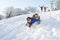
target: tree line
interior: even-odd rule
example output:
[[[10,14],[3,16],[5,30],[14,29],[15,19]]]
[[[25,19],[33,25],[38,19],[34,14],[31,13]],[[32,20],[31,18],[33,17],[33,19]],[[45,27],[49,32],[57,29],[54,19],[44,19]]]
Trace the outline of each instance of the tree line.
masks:
[[[29,7],[31,6],[28,7],[24,9],[19,8],[9,7],[5,8],[3,12],[5,15],[6,16],[0,15],[0,20],[1,20],[5,18],[9,18],[20,15],[32,13],[38,12],[37,8],[33,7]]]

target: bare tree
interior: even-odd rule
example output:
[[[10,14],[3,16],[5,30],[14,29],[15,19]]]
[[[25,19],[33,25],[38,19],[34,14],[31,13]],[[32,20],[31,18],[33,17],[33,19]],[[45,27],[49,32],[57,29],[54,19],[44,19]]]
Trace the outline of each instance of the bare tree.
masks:
[[[4,19],[4,16],[2,15],[0,15],[0,20]]]
[[[8,18],[16,16],[25,14],[34,13],[38,11],[35,7],[28,7],[23,10],[20,8],[8,7],[6,9],[5,7],[4,13],[6,14],[6,18]]]
[[[5,8],[4,13],[6,14],[6,18],[9,18],[13,16],[12,14],[14,10],[14,8],[12,7],[7,7],[9,8]]]
[[[28,12],[34,13],[39,11],[34,7],[33,7],[30,6],[24,9]]]
[[[21,15],[22,9],[18,8],[15,8],[12,15],[15,16]]]

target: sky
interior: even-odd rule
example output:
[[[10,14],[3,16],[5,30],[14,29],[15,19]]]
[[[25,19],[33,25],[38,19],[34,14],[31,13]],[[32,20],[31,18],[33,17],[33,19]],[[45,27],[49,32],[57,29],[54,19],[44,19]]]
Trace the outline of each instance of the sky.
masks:
[[[40,6],[46,5],[44,6],[46,6],[50,9],[51,9],[50,6],[50,4],[52,0],[4,0],[0,0],[0,10],[1,12],[4,8],[14,6],[12,7],[19,8],[23,9],[29,6],[35,7],[38,8],[40,4]],[[54,7],[56,7],[55,4]],[[56,0],[53,0],[54,1]]]

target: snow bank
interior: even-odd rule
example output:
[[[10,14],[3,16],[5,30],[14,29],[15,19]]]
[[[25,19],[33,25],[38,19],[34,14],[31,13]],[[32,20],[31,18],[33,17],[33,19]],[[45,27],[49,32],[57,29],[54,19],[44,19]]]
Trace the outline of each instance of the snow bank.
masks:
[[[41,19],[41,24],[37,25],[36,24],[33,28],[33,26],[30,28],[26,26],[26,19],[29,15],[31,18],[33,14],[31,13],[32,14],[23,15],[11,18],[2,20],[0,22],[0,40],[60,40],[60,11],[53,11],[51,12],[47,12],[37,13],[40,15]]]

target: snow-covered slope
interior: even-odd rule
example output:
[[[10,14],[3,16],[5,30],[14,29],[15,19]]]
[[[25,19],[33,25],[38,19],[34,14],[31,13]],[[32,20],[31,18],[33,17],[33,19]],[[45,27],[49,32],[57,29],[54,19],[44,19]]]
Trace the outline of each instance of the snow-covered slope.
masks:
[[[30,14],[23,15],[11,18],[2,20],[0,22],[0,40],[60,40],[60,11],[53,11],[51,12],[47,12],[37,13],[40,15],[41,19],[41,24],[33,26],[30,28],[29,29],[26,25],[26,19],[29,15],[31,18],[33,14],[32,13]]]

